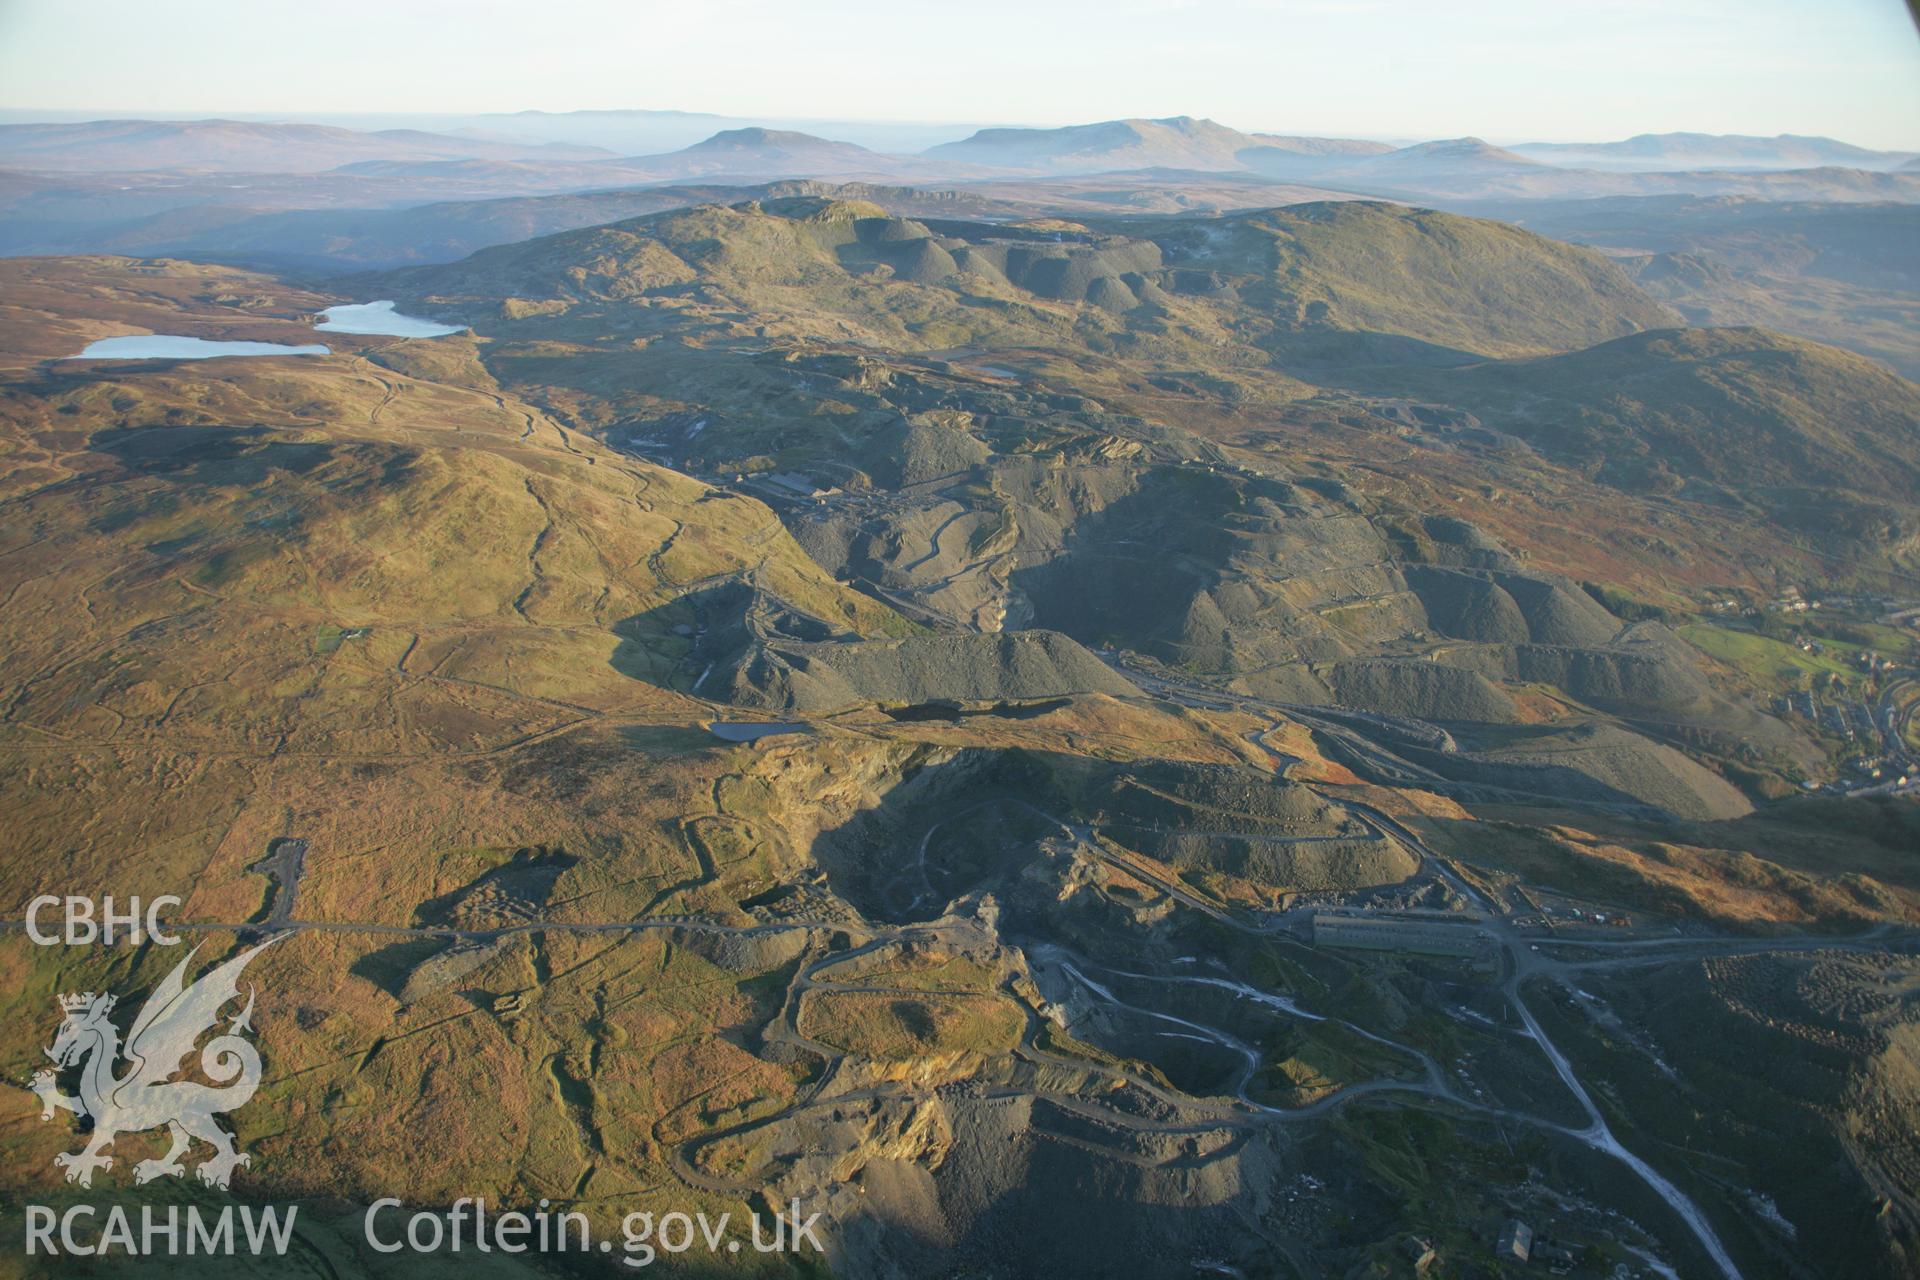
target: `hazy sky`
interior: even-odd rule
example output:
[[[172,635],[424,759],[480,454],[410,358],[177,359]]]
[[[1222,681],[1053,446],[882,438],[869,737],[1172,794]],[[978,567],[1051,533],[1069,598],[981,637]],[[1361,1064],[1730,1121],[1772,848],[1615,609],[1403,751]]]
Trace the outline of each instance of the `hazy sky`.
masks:
[[[230,0],[0,0],[0,107],[112,113],[407,112],[646,107],[710,111],[727,115],[1058,124],[1124,116],[1202,115],[1245,129],[1396,138],[1599,139],[1670,130],[1826,134],[1869,145],[1920,149],[1920,39],[1900,0],[1113,0],[1092,4],[1034,0],[676,0]]]

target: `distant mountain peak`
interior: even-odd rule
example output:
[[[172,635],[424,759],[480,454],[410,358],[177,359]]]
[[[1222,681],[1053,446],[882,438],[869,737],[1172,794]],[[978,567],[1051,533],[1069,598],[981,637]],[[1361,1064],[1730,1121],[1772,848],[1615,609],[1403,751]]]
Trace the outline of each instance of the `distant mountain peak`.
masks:
[[[900,161],[860,146],[798,131],[755,126],[724,129],[677,151],[655,155],[630,157],[621,162],[628,172],[655,181],[721,175],[736,177],[793,178],[851,174],[868,175],[897,167]]]
[[[1514,151],[1495,146],[1478,137],[1467,136],[1459,138],[1437,140],[1413,145],[1389,154],[1408,157],[1422,156],[1431,157],[1476,157],[1501,159],[1515,164],[1532,165],[1537,163]]]
[[[791,150],[828,149],[856,151],[867,150],[849,143],[839,142],[798,131],[773,129],[757,126],[720,130],[708,138],[685,149],[688,153],[734,150],[780,149]]]
[[[1371,144],[1329,139],[1282,138],[1243,132],[1204,117],[1180,116],[1157,118],[1133,117],[1051,128],[1003,127],[980,129],[966,139],[933,147],[924,154],[933,161],[956,161],[1022,171],[1081,172],[1157,169],[1216,172],[1246,171],[1240,153],[1274,147],[1298,153],[1338,153],[1372,149]]]

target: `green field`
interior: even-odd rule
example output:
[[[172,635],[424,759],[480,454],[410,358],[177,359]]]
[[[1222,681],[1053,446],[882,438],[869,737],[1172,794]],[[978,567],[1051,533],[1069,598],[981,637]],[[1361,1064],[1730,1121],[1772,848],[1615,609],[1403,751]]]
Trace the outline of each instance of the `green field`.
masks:
[[[1739,670],[1763,692],[1776,693],[1802,687],[1806,680],[1826,673],[1852,680],[1863,674],[1852,660],[1862,647],[1822,638],[1823,653],[1806,653],[1790,643],[1752,633],[1700,622],[1679,627],[1679,635],[1713,658]]]

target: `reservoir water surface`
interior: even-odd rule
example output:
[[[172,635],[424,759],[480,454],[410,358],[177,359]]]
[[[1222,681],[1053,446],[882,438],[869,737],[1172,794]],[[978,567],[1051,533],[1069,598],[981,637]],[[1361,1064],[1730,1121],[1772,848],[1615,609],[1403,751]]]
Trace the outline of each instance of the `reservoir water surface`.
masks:
[[[150,334],[117,336],[91,342],[81,353],[66,359],[205,359],[226,356],[302,356],[330,354],[330,348],[321,344],[293,345],[258,342],[211,340],[173,335]]]
[[[449,325],[398,313],[391,299],[361,304],[344,304],[328,308],[320,313],[321,321],[315,326],[318,330],[359,334],[410,337],[438,337],[462,332],[465,326]]]

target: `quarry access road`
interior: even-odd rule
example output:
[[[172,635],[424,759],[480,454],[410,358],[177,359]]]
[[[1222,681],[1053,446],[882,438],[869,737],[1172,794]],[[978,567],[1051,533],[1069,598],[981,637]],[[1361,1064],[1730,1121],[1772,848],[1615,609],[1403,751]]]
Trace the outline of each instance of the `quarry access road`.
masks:
[[[1888,939],[1855,935],[1845,939],[1719,939],[1674,943],[1666,939],[1617,943],[1633,954],[1582,962],[1558,960],[1539,952],[1537,941],[1520,935],[1505,912],[1497,909],[1405,824],[1370,805],[1345,797],[1331,797],[1372,826],[1399,839],[1430,870],[1464,898],[1482,908],[1481,923],[1492,930],[1500,946],[1506,972],[1501,990],[1563,1083],[1590,1117],[1584,1130],[1571,1130],[1534,1117],[1519,1117],[1565,1134],[1622,1162],[1671,1208],[1726,1280],[1741,1280],[1741,1273],[1704,1214],[1683,1191],[1618,1141],[1567,1058],[1548,1036],[1526,1004],[1520,986],[1531,976],[1564,982],[1567,975],[1599,968],[1621,967],[1705,956],[1774,950],[1877,949]],[[1311,713],[1253,697],[1233,695],[1119,667],[1109,658],[1109,663],[1144,690],[1186,705],[1275,716],[1276,724],[1252,736],[1259,745],[1282,719],[1300,722],[1332,738],[1388,779],[1416,786],[1439,777],[1418,766],[1414,766],[1348,728]],[[1449,1100],[1476,1110],[1476,1105],[1451,1096]]]
[[[1099,1000],[1148,1017],[1171,1021],[1196,1031],[1227,1048],[1244,1051],[1243,1042],[1213,1028],[1120,1000],[1110,989],[1085,977],[1081,967],[1135,980],[1206,985],[1232,991],[1305,1021],[1333,1024],[1399,1053],[1421,1065],[1422,1079],[1384,1077],[1344,1084],[1333,1092],[1301,1107],[1283,1108],[1261,1103],[1246,1095],[1247,1076],[1242,1076],[1235,1100],[1240,1108],[1228,1114],[1235,1123],[1291,1123],[1316,1119],[1363,1097],[1388,1093],[1450,1105],[1496,1120],[1512,1121],[1594,1145],[1590,1129],[1577,1129],[1525,1112],[1489,1105],[1456,1092],[1436,1059],[1420,1049],[1380,1035],[1341,1018],[1311,1013],[1294,1005],[1292,1001],[1232,980],[1203,975],[1144,974],[1100,965],[1056,943],[1042,943],[1026,948],[1046,963],[1058,963],[1063,973]],[[1028,1043],[1024,1050],[1058,1065],[1083,1070],[1095,1069],[1121,1078],[1187,1110],[1221,1105],[1181,1095],[1168,1095],[1164,1089],[1137,1079],[1129,1072],[1056,1055]]]
[[[1267,727],[1250,735],[1255,743],[1282,760],[1292,760],[1265,743],[1265,737],[1286,723],[1306,723],[1315,730],[1356,742],[1371,751],[1378,749],[1357,732],[1289,704],[1276,703],[1245,695],[1227,694],[1159,676],[1142,675],[1103,657],[1117,672],[1150,692],[1157,688],[1165,698],[1186,705],[1264,715],[1271,721]],[[1343,795],[1332,795],[1313,783],[1297,779],[1297,783],[1354,814],[1379,837],[1395,840],[1415,855],[1425,869],[1436,876],[1465,901],[1473,903],[1490,918],[1501,914],[1483,895],[1457,874],[1446,860],[1403,823],[1374,806]],[[1418,770],[1423,777],[1410,778],[1408,785],[1419,785],[1422,780],[1441,780],[1430,771]]]
[[[1590,1125],[1582,1131],[1567,1131],[1575,1138],[1614,1157],[1626,1165],[1679,1216],[1727,1280],[1741,1280],[1741,1273],[1704,1214],[1683,1191],[1619,1142],[1567,1059],[1547,1036],[1519,994],[1517,973],[1507,981],[1507,994],[1529,1034],[1549,1060],[1558,1076],[1589,1116]]]
[[[1451,734],[1424,721],[1336,707],[1273,701],[1248,694],[1230,693],[1160,673],[1143,671],[1120,662],[1110,651],[1095,651],[1105,664],[1150,695],[1191,707],[1270,717],[1276,721],[1302,725],[1334,744],[1336,756],[1353,766],[1364,777],[1381,785],[1422,789],[1469,802],[1538,803],[1543,797],[1584,809],[1630,817],[1659,818],[1662,811],[1638,802],[1570,798],[1494,784],[1459,781],[1408,759],[1371,738],[1347,721],[1360,720],[1395,736],[1429,738],[1419,749],[1442,755],[1455,754],[1459,749]]]
[[[1579,1131],[1553,1126],[1577,1140],[1620,1161],[1675,1212],[1727,1280],[1742,1280],[1741,1274],[1703,1212],[1682,1190],[1619,1142],[1563,1052],[1553,1043],[1524,1000],[1522,984],[1533,976],[1565,984],[1566,974],[1555,961],[1543,961],[1531,942],[1517,934],[1510,920],[1501,915],[1489,922],[1499,936],[1505,973],[1501,988],[1506,999],[1518,1015],[1528,1035],[1547,1058],[1561,1082],[1586,1113],[1590,1123]]]
[[[1652,966],[1705,958],[1789,952],[1839,951],[1864,954],[1893,949],[1920,948],[1920,930],[1883,926],[1866,933],[1833,936],[1814,935],[1768,938],[1639,939],[1635,940],[1526,939],[1527,951],[1515,958],[1522,975],[1551,977]],[[1615,954],[1581,959],[1563,959],[1532,948],[1537,947],[1585,947],[1602,949]]]

